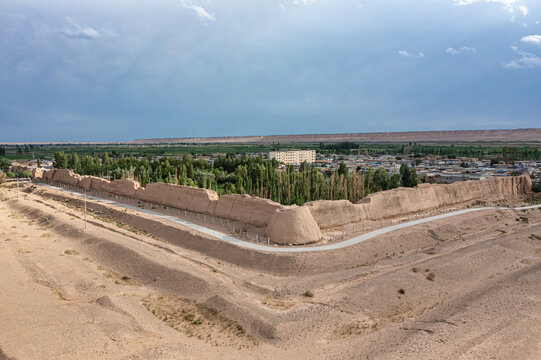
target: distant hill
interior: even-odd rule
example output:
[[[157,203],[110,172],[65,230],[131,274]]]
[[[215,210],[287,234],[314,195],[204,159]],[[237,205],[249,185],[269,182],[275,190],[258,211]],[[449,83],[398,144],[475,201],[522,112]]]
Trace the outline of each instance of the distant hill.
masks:
[[[406,143],[410,142],[427,143],[474,143],[478,142],[491,143],[526,143],[541,144],[541,128],[532,128],[530,129],[492,130],[474,130],[438,131],[392,132],[362,133],[322,134],[280,135],[258,136],[212,137],[172,138],[140,139],[131,141],[132,144],[143,144],[206,143],[280,143],[284,144],[291,143],[331,143],[347,141],[351,142],[374,143]]]

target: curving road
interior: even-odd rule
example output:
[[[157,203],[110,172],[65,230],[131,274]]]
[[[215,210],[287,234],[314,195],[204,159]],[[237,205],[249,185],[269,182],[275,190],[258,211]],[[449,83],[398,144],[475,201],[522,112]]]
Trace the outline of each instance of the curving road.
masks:
[[[145,213],[180,224],[205,234],[219,239],[240,247],[248,248],[259,251],[279,253],[294,253],[307,252],[328,251],[348,247],[387,233],[397,230],[425,223],[468,213],[495,209],[504,210],[521,210],[537,208],[541,208],[541,204],[529,206],[513,208],[501,207],[486,207],[465,209],[428,217],[394,225],[375,230],[343,241],[320,246],[308,247],[278,247],[266,246],[241,240],[201,225],[196,224],[184,219],[129,205],[93,196],[87,195],[87,198],[90,199]],[[39,183],[35,185],[44,186],[76,195],[84,196],[83,193],[47,184]]]

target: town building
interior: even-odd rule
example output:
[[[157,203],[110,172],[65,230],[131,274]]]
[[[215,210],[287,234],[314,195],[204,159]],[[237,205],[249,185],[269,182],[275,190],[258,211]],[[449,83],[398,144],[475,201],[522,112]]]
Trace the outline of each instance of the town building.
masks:
[[[284,151],[273,151],[269,152],[269,159],[275,159],[287,165],[300,164],[304,161],[310,164],[314,163],[316,160],[316,150],[286,150]]]

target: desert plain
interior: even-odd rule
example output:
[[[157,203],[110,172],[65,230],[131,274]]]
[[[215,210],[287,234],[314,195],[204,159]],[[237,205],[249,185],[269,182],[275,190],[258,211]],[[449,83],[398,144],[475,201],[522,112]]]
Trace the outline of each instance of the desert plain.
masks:
[[[21,185],[19,197],[14,183],[0,186],[0,359],[416,359],[541,359],[541,210],[486,210],[451,217],[391,232],[364,242],[348,264],[332,266],[336,256],[301,254],[284,259],[276,257],[263,266],[253,266],[248,252],[226,255],[227,260],[178,245],[176,238],[194,236],[194,230],[147,214],[109,204],[88,200],[88,228],[84,229],[83,201],[79,196],[40,186],[30,190],[30,184]],[[529,205],[526,196],[506,200],[509,206]],[[273,267],[272,261],[290,264]]]

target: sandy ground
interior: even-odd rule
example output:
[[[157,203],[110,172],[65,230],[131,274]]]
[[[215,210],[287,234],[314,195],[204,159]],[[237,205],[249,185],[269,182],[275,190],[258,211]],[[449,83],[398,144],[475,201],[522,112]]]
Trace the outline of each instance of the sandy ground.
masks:
[[[183,248],[152,234],[161,224],[124,227],[114,216],[90,216],[88,228],[84,231],[81,210],[65,202],[26,192],[17,200],[13,186],[1,185],[0,193],[0,359],[393,359],[541,359],[541,210],[515,211],[489,211],[461,216],[394,232],[364,243],[363,252],[374,251],[373,261],[355,261],[335,269],[292,274],[277,273],[271,266],[257,270]],[[179,227],[178,236],[185,236]]]

